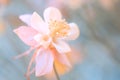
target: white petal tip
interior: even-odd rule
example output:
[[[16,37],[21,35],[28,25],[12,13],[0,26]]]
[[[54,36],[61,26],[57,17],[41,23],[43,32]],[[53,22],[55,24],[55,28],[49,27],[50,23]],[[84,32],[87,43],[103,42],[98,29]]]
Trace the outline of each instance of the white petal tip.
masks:
[[[33,15],[38,15],[38,13],[37,12],[33,12]]]
[[[44,17],[46,22],[50,22],[48,21],[52,19],[53,20],[61,20],[62,16],[61,12],[59,11],[60,10],[54,7],[49,7],[45,9],[44,13]]]
[[[80,34],[80,31],[77,24],[73,23],[68,24],[70,25],[70,32],[69,32],[67,37],[64,39],[69,40],[74,40],[78,38]]]

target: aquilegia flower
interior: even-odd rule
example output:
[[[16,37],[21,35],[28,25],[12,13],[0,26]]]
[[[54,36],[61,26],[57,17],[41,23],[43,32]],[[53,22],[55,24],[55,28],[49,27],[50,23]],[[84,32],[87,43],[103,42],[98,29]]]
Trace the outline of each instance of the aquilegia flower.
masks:
[[[27,23],[27,26],[22,26],[19,28],[14,30],[15,33],[19,36],[22,41],[31,47],[28,51],[16,57],[17,58],[18,58],[25,55],[29,54],[31,50],[35,49],[35,53],[33,55],[28,67],[27,75],[29,76],[31,73],[35,71],[35,75],[37,76],[41,76],[47,74],[53,70],[53,66],[54,62],[55,59],[59,61],[61,63],[69,67],[71,66],[68,59],[67,58],[65,54],[71,51],[70,46],[64,41],[71,40],[75,40],[79,35],[79,30],[76,24],[74,23],[72,23],[68,24],[63,18],[62,20],[62,16],[60,12],[57,8],[52,7],[48,7],[50,8],[45,9],[44,14],[44,19],[45,21],[35,12],[31,15],[28,14],[20,16],[20,18],[23,22]],[[35,68],[33,68],[30,72],[30,68],[33,62],[35,62]]]

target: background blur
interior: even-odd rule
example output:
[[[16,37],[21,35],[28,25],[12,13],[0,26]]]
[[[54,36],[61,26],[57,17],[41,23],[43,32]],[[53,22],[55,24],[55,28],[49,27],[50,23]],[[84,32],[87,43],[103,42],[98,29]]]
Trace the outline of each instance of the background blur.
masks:
[[[59,8],[62,12],[64,18],[69,22],[74,22],[78,24],[80,29],[81,33],[78,39],[74,41],[69,41],[70,44],[76,51],[80,56],[80,60],[78,64],[74,65],[74,66],[70,72],[60,77],[61,79],[62,80],[120,80],[120,0],[0,0],[0,80],[26,80],[25,76],[24,78],[24,73],[26,72],[29,59],[28,57],[24,57],[20,59],[16,60],[13,59],[13,57],[27,50],[29,47],[24,44],[17,36],[14,32],[13,34],[13,29],[14,29],[24,24],[18,18],[18,16],[24,14],[29,13],[33,13],[34,11],[38,12],[41,16],[45,8],[52,6]],[[46,80],[45,77],[36,78],[33,74],[30,79],[33,80]]]

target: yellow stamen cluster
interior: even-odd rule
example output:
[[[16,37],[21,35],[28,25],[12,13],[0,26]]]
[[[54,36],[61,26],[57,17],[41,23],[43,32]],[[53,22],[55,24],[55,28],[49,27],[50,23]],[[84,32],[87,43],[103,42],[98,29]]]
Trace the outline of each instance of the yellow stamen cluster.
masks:
[[[66,23],[65,20],[58,21],[54,20],[55,21],[51,20],[49,23],[49,28],[51,33],[51,37],[55,38],[56,37],[62,37],[66,36],[70,28],[68,24],[67,25],[67,21]]]

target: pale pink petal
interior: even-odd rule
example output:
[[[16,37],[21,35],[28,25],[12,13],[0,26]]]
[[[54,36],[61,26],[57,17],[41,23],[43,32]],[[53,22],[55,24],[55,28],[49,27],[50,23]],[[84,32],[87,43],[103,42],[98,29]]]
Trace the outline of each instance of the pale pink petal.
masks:
[[[55,56],[58,61],[65,65],[69,67],[71,67],[71,65],[65,54],[56,54]]]
[[[34,12],[31,18],[31,27],[32,27],[38,31],[43,34],[45,34],[49,33],[49,29],[48,26],[42,19],[36,12]]]
[[[78,24],[72,23],[68,24],[70,25],[70,30],[68,34],[64,39],[67,40],[74,40],[79,37],[80,33],[79,29],[77,25]]]
[[[38,34],[34,36],[34,40],[38,41],[36,42],[41,42],[43,35],[42,34]]]
[[[37,44],[37,43],[33,38],[38,32],[32,28],[31,27],[21,26],[21,27],[14,30],[14,31],[19,37],[23,42],[30,46],[36,46]]]
[[[71,51],[70,46],[65,42],[61,40],[57,40],[57,41],[53,43],[54,46],[58,52],[62,54],[63,53],[67,53]]]
[[[36,76],[41,76],[46,74],[52,71],[53,67],[54,56],[53,55],[51,51],[42,49],[38,51],[37,54],[36,60],[35,71]]]
[[[44,48],[48,48],[48,47],[50,44],[52,40],[51,37],[50,37],[47,35],[36,34],[38,35],[34,36],[34,38],[39,44],[40,45],[44,47]]]
[[[60,11],[56,8],[52,7],[48,7],[50,8],[45,9],[44,14],[44,18],[46,22],[50,22],[50,20],[61,20],[62,16]]]
[[[32,15],[30,14],[24,14],[26,15],[22,15],[18,17],[25,23],[30,26],[30,20]]]
[[[48,40],[43,40],[40,42],[40,46],[41,44],[44,48],[48,48],[52,40],[50,37]]]

